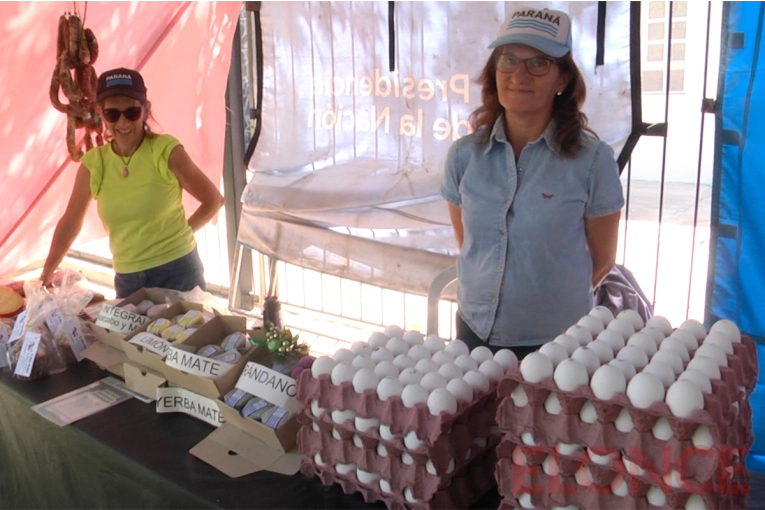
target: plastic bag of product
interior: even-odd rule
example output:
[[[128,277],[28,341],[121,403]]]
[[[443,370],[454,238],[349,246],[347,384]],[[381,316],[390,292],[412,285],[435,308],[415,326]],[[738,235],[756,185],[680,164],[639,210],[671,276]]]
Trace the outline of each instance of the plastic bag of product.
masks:
[[[13,327],[15,320],[13,319],[0,319],[0,370],[1,370],[10,366],[10,362],[8,352],[8,343]]]
[[[83,359],[82,352],[93,343],[96,339],[89,322],[83,319],[81,314],[92,300],[94,295],[85,285],[87,280],[77,272],[66,272],[50,287],[49,292],[57,306],[49,312],[45,321],[55,340],[61,348],[66,362],[70,364],[77,363]]]

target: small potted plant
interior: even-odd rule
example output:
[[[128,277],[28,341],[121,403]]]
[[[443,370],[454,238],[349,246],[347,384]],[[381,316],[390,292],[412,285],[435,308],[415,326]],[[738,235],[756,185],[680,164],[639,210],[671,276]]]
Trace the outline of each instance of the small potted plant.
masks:
[[[265,345],[269,352],[272,369],[281,373],[288,374],[295,379],[306,368],[310,368],[314,358],[308,355],[308,345],[299,341],[299,334],[293,334],[289,328],[281,329],[269,321],[265,321],[263,329],[265,336]]]

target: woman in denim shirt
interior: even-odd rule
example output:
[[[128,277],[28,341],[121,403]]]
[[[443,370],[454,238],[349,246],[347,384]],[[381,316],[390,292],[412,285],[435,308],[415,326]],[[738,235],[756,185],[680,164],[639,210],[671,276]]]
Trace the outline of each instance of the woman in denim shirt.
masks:
[[[615,262],[620,214],[624,202],[619,175],[612,149],[587,128],[587,117],[580,111],[586,96],[586,86],[571,54],[571,25],[568,15],[560,11],[521,7],[507,18],[490,48],[494,49],[477,81],[482,85],[482,105],[470,115],[474,132],[456,141],[449,150],[441,194],[446,199],[460,252],[457,259],[458,291],[457,336],[472,348],[484,344],[495,350],[510,347],[520,358],[566,330],[593,307],[593,290],[608,273]]]

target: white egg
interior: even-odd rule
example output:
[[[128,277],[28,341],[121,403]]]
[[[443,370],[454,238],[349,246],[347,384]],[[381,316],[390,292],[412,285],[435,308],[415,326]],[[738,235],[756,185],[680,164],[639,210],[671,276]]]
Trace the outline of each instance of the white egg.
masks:
[[[419,384],[428,392],[432,392],[437,389],[441,388],[445,389],[447,382],[446,378],[441,375],[437,372],[431,372],[424,374]]]
[[[384,479],[380,479],[379,482],[379,486],[381,491],[386,494],[390,494],[392,493],[392,489],[389,481],[388,481]]]
[[[421,359],[415,364],[415,369],[420,372],[424,375],[432,372],[437,373],[439,366],[430,359]]]
[[[649,318],[645,325],[647,327],[653,327],[658,329],[663,332],[665,337],[671,335],[673,331],[673,329],[669,320],[662,316],[656,316]]]
[[[538,352],[532,352],[523,358],[520,364],[520,371],[523,378],[527,381],[533,383],[537,383],[544,379],[552,376],[554,372],[552,362],[545,355]]]
[[[666,497],[663,491],[659,487],[653,486],[648,491],[646,495],[647,500],[649,504],[655,506],[659,507],[663,507],[667,502]]]
[[[362,393],[368,389],[376,389],[381,379],[376,375],[374,370],[370,368],[363,368],[355,374],[352,380],[354,391],[358,393]]]
[[[681,340],[677,339],[679,338],[668,337],[660,344],[659,348],[659,352],[664,351],[668,351],[675,352],[680,358],[683,364],[688,363],[690,359],[690,355],[687,349]]]
[[[473,370],[477,370],[479,365],[476,360],[469,355],[461,355],[456,358],[454,363],[465,373]]]
[[[615,495],[622,497],[626,497],[629,493],[628,486],[623,476],[618,474],[611,480],[610,486],[611,492]]]
[[[675,376],[677,376],[684,371],[684,364],[680,354],[674,350],[668,349],[663,349],[655,353],[651,358],[650,363],[659,362],[664,363],[671,367]]]
[[[705,338],[702,345],[713,345],[718,347],[725,352],[726,355],[730,355],[734,354],[733,342],[723,333],[718,331],[716,332],[710,332]]]
[[[444,349],[447,352],[453,355],[455,358],[462,355],[469,355],[470,351],[467,345],[462,340],[456,339],[447,343]]]
[[[359,370],[366,368],[374,369],[376,365],[375,361],[370,358],[366,357],[362,355],[357,355],[352,361],[351,365],[356,369]]]
[[[584,365],[587,370],[588,376],[590,376],[600,367],[600,363],[597,353],[586,347],[580,347],[572,354],[571,359],[578,361]]]
[[[630,346],[626,346],[617,353],[616,359],[626,361],[630,363],[639,371],[643,369],[648,363],[649,359],[647,353],[642,349],[634,345]]]
[[[536,508],[533,502],[530,494],[526,493],[523,493],[518,496],[518,501],[522,508],[527,509],[532,509]]]
[[[404,385],[412,384],[420,382],[423,376],[423,374],[414,368],[407,368],[402,370],[399,376],[398,380]]]
[[[463,376],[463,380],[469,385],[470,385],[474,392],[485,393],[489,391],[490,387],[490,382],[487,376],[481,372],[476,370],[473,370],[468,372]]]
[[[565,456],[577,456],[584,448],[584,446],[580,444],[571,444],[559,442],[555,447],[559,454]]]
[[[408,465],[412,465],[414,464],[414,460],[413,458],[408,452],[404,451],[401,455],[401,460],[404,464]]]
[[[372,429],[377,429],[380,423],[377,418],[365,418],[357,416],[354,419],[354,424],[356,429],[360,432],[367,432]]]
[[[678,381],[671,385],[667,391],[665,400],[673,415],[680,418],[688,418],[695,412],[704,408],[704,401],[702,392],[697,385],[690,381],[685,380]]]
[[[356,469],[356,465],[351,463],[350,464],[340,463],[335,464],[335,469],[339,475],[348,475],[352,473],[355,473]]]
[[[384,361],[392,361],[395,357],[393,353],[384,347],[380,347],[373,350],[371,354],[370,353],[370,358],[376,363]]]
[[[353,434],[352,439],[353,444],[358,448],[363,449],[364,445],[361,438],[362,437],[357,434]]]
[[[373,369],[375,374],[381,379],[386,377],[390,377],[397,378],[400,372],[393,362],[388,361],[384,361],[377,364]]]
[[[634,310],[629,309],[625,309],[616,315],[616,319],[627,320],[629,321],[635,331],[639,331],[644,327],[644,323],[642,318],[638,312]]]
[[[393,397],[399,397],[402,395],[405,385],[400,379],[386,377],[381,379],[377,387],[377,394],[380,401],[385,401]]]
[[[686,370],[697,369],[706,375],[711,380],[717,380],[721,378],[719,366],[713,359],[703,356],[698,357],[694,356],[690,361],[686,367]]]
[[[323,466],[324,464],[323,460],[320,453],[318,452],[314,454],[314,460],[315,464],[319,466]]]
[[[702,496],[698,494],[692,494],[686,501],[685,510],[706,510],[707,508],[706,504]]]
[[[316,432],[320,432],[321,430],[317,423],[313,421],[311,426],[313,431]]]
[[[641,476],[645,475],[645,471],[640,465],[635,462],[633,462],[629,459],[627,457],[623,457],[622,461],[626,470],[626,473],[635,476]]]
[[[699,370],[690,368],[680,374],[678,381],[688,380],[696,384],[703,393],[712,393],[712,385],[708,376],[703,372]]]
[[[582,464],[575,472],[575,479],[577,484],[583,487],[589,487],[593,485],[593,478],[588,466],[586,464]]]
[[[669,388],[676,380],[674,372],[670,366],[665,363],[651,361],[642,371],[641,373],[651,374],[660,380],[665,389]]]
[[[618,452],[614,452],[613,454],[599,455],[589,447],[586,451],[589,458],[594,464],[602,466],[609,466],[613,465],[614,457],[618,456]]]
[[[397,436],[392,433],[390,426],[381,423],[379,430],[379,434],[381,438],[385,441],[393,441]]]
[[[542,468],[543,472],[549,476],[558,476],[560,472],[559,465],[555,458],[551,455],[547,455],[544,459],[542,464]]]
[[[623,319],[617,318],[612,321],[609,324],[606,328],[607,331],[613,331],[620,334],[625,340],[635,333],[635,329],[632,322],[627,319]]]
[[[511,398],[513,403],[516,407],[525,407],[528,403],[528,397],[525,391],[521,385],[517,385],[514,389],[511,394]]]
[[[521,466],[525,466],[527,462],[526,456],[523,450],[520,446],[516,446],[513,450],[512,455],[512,460],[515,465]]]
[[[500,349],[494,354],[493,358],[502,368],[504,372],[518,367],[518,360],[516,354],[512,350],[508,349]]]
[[[374,349],[366,342],[362,342],[358,341],[353,343],[350,348],[350,349],[356,356],[370,353]]]
[[[409,348],[408,354],[407,354],[409,358],[414,359],[415,363],[423,359],[430,359],[431,355],[430,351],[422,345],[416,345]]]
[[[389,339],[383,332],[373,332],[370,336],[367,342],[373,349],[384,347]]]
[[[581,421],[585,423],[592,424],[597,421],[597,412],[592,402],[588,400],[584,404],[580,410],[579,414]]]
[[[637,371],[634,365],[628,361],[619,359],[615,359],[608,363],[608,365],[613,366],[619,369],[624,375],[627,382],[636,375]]]
[[[578,341],[580,346],[584,346],[593,340],[593,335],[590,330],[582,326],[577,324],[570,327],[566,330],[565,334],[574,337]]]
[[[438,474],[434,464],[433,463],[430,459],[428,459],[425,464],[426,470],[431,475],[435,476]]]
[[[666,337],[662,331],[654,327],[646,327],[641,330],[640,333],[648,335],[652,337],[656,343],[657,347],[659,347]]]
[[[564,359],[568,358],[569,354],[565,347],[562,344],[554,342],[548,342],[541,346],[538,352],[546,356],[552,363],[555,368]],[[578,348],[578,342],[574,339],[571,340],[576,343],[576,348]]]
[[[332,369],[331,376],[331,380],[332,384],[338,386],[345,382],[352,382],[353,379],[356,373],[356,369],[352,365],[345,363],[339,363]]]
[[[453,473],[455,469],[456,465],[454,457],[451,457],[448,465],[447,466],[446,473],[447,475]]]
[[[319,403],[317,399],[312,399],[310,405],[313,416],[318,418],[319,417],[326,412],[326,409],[320,407]]]
[[[678,329],[673,332],[668,338],[675,338],[681,342],[686,348],[691,355],[695,352],[699,345],[699,344],[693,333],[687,330],[682,330]]]
[[[677,489],[682,488],[683,482],[682,476],[679,472],[675,470],[671,470],[664,475],[663,480],[666,485],[673,488]]]
[[[598,318],[603,323],[604,327],[614,319],[614,316],[610,309],[605,306],[599,305],[592,308],[589,314]]]
[[[409,487],[407,487],[404,492],[404,495],[407,502],[413,503],[417,503],[419,500],[417,500],[414,496],[413,490]]]
[[[401,338],[407,342],[410,347],[414,345],[421,345],[424,340],[423,334],[418,331],[412,330],[407,330],[402,334]]]
[[[692,436],[691,441],[694,447],[701,449],[710,449],[714,447],[714,440],[710,430],[707,425],[700,425],[696,430]]]
[[[362,484],[372,484],[377,482],[381,478],[378,474],[370,472],[357,468],[356,474],[358,481]]]
[[[484,346],[479,346],[470,351],[470,356],[479,364],[488,359],[493,359],[493,352],[488,347]]]
[[[726,354],[719,346],[712,344],[702,344],[697,350],[694,355],[694,359],[701,357],[711,358],[719,367],[728,366],[728,359]]]
[[[563,391],[574,391],[580,386],[589,384],[589,375],[586,367],[579,361],[569,358],[561,362],[556,368],[554,372],[554,381],[559,389]]]
[[[311,366],[311,373],[314,378],[318,378],[322,375],[330,375],[336,363],[331,357],[327,356],[321,356],[316,359]]]
[[[400,326],[396,325],[389,325],[384,329],[384,333],[388,338],[399,337],[403,336],[404,330]]]
[[[333,422],[337,424],[341,424],[349,420],[353,422],[355,418],[355,412],[349,409],[347,410],[336,410],[332,411],[331,416]]]
[[[378,442],[376,449],[377,454],[381,457],[387,457],[388,455],[388,451],[386,447],[382,442]]]
[[[426,403],[429,394],[428,391],[419,384],[408,384],[404,389],[401,395],[402,401],[405,407],[410,408],[414,407],[417,403]]]
[[[448,381],[455,379],[461,379],[463,375],[462,370],[458,366],[453,363],[445,363],[439,367],[438,372],[443,377]]]
[[[560,345],[565,348],[568,357],[580,346],[578,339],[570,335],[566,334],[561,334],[556,337],[552,342]]]
[[[482,373],[487,376],[490,382],[498,383],[502,379],[504,375],[504,369],[498,362],[493,359],[489,359],[482,362],[480,365],[478,370]]]
[[[416,364],[416,360],[415,360],[407,355],[397,355],[392,362],[395,367],[401,371],[407,368],[413,368]]]
[[[683,329],[691,331],[699,342],[700,342],[706,337],[707,333],[706,329],[702,323],[695,319],[688,319],[681,324],[677,329]]]
[[[594,373],[590,382],[590,387],[596,398],[603,400],[611,400],[615,395],[626,391],[627,384],[627,380],[624,374],[618,367],[606,364],[598,368]]]
[[[577,324],[587,329],[590,333],[592,337],[595,337],[602,332],[605,328],[603,322],[598,318],[591,315],[586,315],[579,319]]]
[[[406,341],[399,337],[392,337],[386,344],[385,348],[392,353],[395,359],[395,356],[408,353],[410,346]]]
[[[634,429],[634,425],[630,414],[627,408],[623,408],[620,412],[616,419],[614,423],[615,428],[619,431],[625,433],[630,433]]]
[[[544,405],[546,412],[553,415],[559,415],[562,411],[562,407],[558,398],[555,393],[550,393],[545,401]]]
[[[445,351],[439,351],[434,353],[431,359],[436,365],[441,366],[447,363],[453,363],[455,359],[453,355]]]
[[[652,433],[655,438],[659,440],[666,441],[673,437],[673,432],[671,426],[669,422],[666,418],[662,416],[657,420],[652,428]]]
[[[635,346],[643,350],[650,357],[656,353],[658,349],[656,342],[651,335],[641,332],[637,332],[629,338],[627,342],[627,346]]]
[[[711,327],[709,333],[715,332],[719,332],[724,334],[734,343],[741,343],[741,334],[740,330],[737,325],[733,322],[726,319],[722,319],[715,322]]]
[[[430,393],[427,400],[428,409],[431,415],[438,416],[443,412],[445,412],[450,415],[455,414],[457,410],[457,400],[454,395],[445,388],[437,388]]]
[[[460,377],[451,380],[447,383],[446,390],[450,392],[455,397],[458,402],[472,402],[473,398],[473,390],[471,386]]]
[[[597,339],[587,345],[587,348],[593,351],[597,356],[599,361],[599,365],[607,364],[614,359],[613,349],[608,343],[602,340],[597,340]]]
[[[340,348],[332,355],[332,359],[337,363],[344,363],[351,364],[353,360],[356,356],[350,349],[344,348]]]
[[[526,431],[521,434],[521,440],[524,445],[530,446],[534,446],[537,444],[536,443],[531,432],[530,431]]]
[[[444,339],[437,335],[433,334],[428,335],[423,344],[423,346],[433,354],[440,351],[443,351],[446,345]]]
[[[413,451],[417,450],[420,446],[424,444],[418,437],[415,431],[411,430],[405,435],[404,439],[404,443],[407,449]]]
[[[635,375],[628,384],[627,389],[627,396],[633,406],[641,409],[645,409],[657,402],[663,402],[665,395],[665,388],[659,378],[649,373],[642,372]]]

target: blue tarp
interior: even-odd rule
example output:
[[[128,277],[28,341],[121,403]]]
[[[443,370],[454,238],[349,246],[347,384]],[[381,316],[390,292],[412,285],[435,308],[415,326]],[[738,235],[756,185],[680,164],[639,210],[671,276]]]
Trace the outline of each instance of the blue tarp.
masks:
[[[707,312],[707,326],[720,318],[727,318],[737,323],[742,331],[758,341],[758,358],[761,364],[765,356],[765,215],[761,210],[765,189],[765,61],[762,50],[765,2],[726,2],[724,6],[720,76],[717,99],[716,153],[712,211],[712,234]],[[748,462],[750,468],[765,472],[765,378],[761,369],[756,390],[751,398],[755,439]]]

